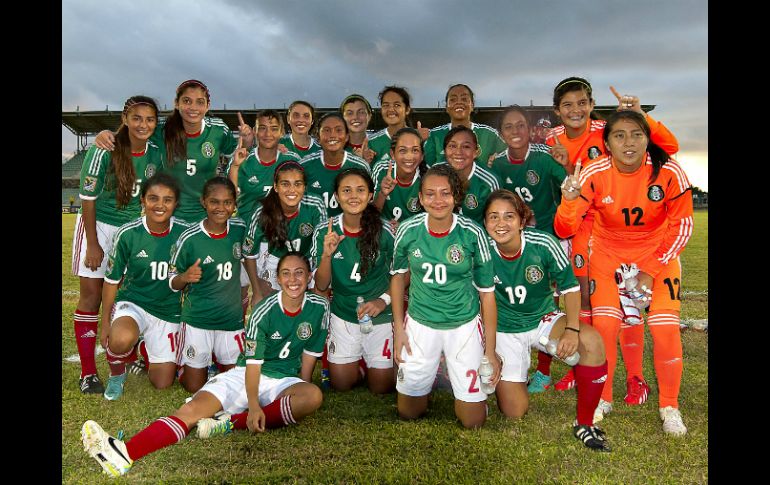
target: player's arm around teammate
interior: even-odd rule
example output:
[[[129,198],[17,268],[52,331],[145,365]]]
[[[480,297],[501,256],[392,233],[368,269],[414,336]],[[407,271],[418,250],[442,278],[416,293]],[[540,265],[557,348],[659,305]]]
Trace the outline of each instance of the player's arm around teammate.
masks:
[[[361,380],[359,360],[363,358],[367,367],[366,377],[370,391],[374,393],[386,393],[394,390],[394,380],[392,354],[393,336],[389,289],[389,265],[392,258],[393,236],[388,224],[381,219],[380,212],[372,203],[373,183],[368,173],[362,169],[352,168],[340,172],[335,180],[335,193],[343,213],[316,227],[311,254],[317,268],[315,275],[316,288],[321,292],[333,287],[334,294],[331,304],[331,322],[329,335],[328,352],[331,385],[337,391],[348,391]],[[367,313],[372,320],[373,328],[362,328],[358,321]],[[359,308],[355,299],[363,297],[363,303]]]
[[[329,310],[327,301],[306,291],[310,275],[310,266],[307,258],[293,251],[282,257],[279,263],[280,292],[265,299],[253,311],[247,328],[245,345],[236,367],[213,378],[186,403],[171,415],[159,418],[125,442],[106,433],[98,423],[89,420],[82,425],[81,436],[85,449],[111,476],[119,476],[128,472],[135,461],[151,453],[181,441],[197,426],[197,437],[205,439],[243,429],[258,432],[295,424],[321,407],[323,397],[319,388],[309,382],[316,359],[322,352],[327,333]]]
[[[579,287],[567,258],[555,237],[540,230],[523,228],[531,215],[531,210],[518,195],[504,189],[492,192],[485,208],[485,223],[487,232],[493,240],[493,258],[496,277],[495,294],[499,317],[496,349],[503,363],[501,380],[496,389],[498,407],[505,416],[518,419],[528,411],[529,397],[526,383],[532,347],[545,351],[545,347],[539,341],[542,336],[558,340],[557,356],[563,359],[578,351],[581,357],[574,367],[577,380],[577,424],[574,430],[576,436],[590,448],[609,451],[603,432],[593,427],[593,415],[600,398],[606,376],[607,366],[603,343],[599,333],[590,326],[579,324],[578,317],[580,302]],[[560,312],[551,295],[552,281],[564,296],[566,313]]]
[[[115,312],[105,311],[102,316],[101,342],[110,368],[110,377],[104,395],[109,401],[121,398],[126,377],[126,364],[136,357],[135,349],[139,336],[143,335],[149,361],[149,378],[154,387],[160,389],[170,387],[175,380],[180,310],[179,295],[170,290],[167,282],[170,251],[179,236],[188,226],[173,220],[172,216],[178,200],[179,188],[174,178],[164,173],[157,173],[142,184],[140,197],[145,216],[122,226],[116,233],[113,247],[110,253],[102,296],[105,309],[111,309],[115,303]]]
[[[394,353],[399,367],[397,375],[397,404],[399,415],[405,419],[416,419],[427,411],[428,398],[438,367],[441,353],[447,356],[446,362],[455,399],[455,413],[465,428],[479,428],[486,420],[486,396],[480,388],[478,371],[483,355],[489,359],[494,369],[492,379],[496,384],[500,374],[500,364],[495,353],[497,314],[494,292],[494,275],[488,243],[483,229],[471,220],[454,213],[462,199],[462,183],[454,170],[446,164],[440,164],[428,170],[421,181],[420,201],[426,212],[412,217],[400,225],[396,235],[392,268],[391,289],[394,323]],[[409,313],[404,314],[403,298],[407,270],[412,274],[409,292]]]

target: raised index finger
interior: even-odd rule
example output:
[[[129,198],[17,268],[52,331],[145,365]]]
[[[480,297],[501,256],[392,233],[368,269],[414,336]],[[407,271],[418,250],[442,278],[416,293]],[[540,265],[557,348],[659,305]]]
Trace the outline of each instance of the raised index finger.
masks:
[[[613,86],[609,86],[610,89],[614,96],[620,101],[622,97],[618,92]]]
[[[582,166],[582,162],[581,158],[578,158],[575,165],[574,175],[576,179],[579,179],[580,173]]]
[[[330,217],[329,216],[328,223],[328,233],[326,234],[332,234],[333,230],[332,222],[332,218]]]
[[[557,134],[554,129],[553,134],[553,136],[555,141],[554,145],[561,145],[561,143],[558,137],[558,134]]]
[[[237,116],[239,121],[239,126],[241,126],[245,125],[245,122],[242,116],[241,112],[237,112]]]

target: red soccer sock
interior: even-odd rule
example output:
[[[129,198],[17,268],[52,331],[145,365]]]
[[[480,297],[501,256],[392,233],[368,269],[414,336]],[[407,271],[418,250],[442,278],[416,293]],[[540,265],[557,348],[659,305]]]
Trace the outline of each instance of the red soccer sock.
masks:
[[[146,344],[144,340],[141,340],[139,344],[137,345],[138,349],[138,350],[146,364],[149,365],[150,363],[148,355],[146,348]]]
[[[74,314],[74,330],[78,352],[80,357],[81,371],[80,378],[93,374],[97,374],[95,359],[95,351],[98,323],[98,312],[90,312],[84,311],[77,309]]]
[[[579,313],[579,323],[591,326],[593,326],[592,319],[592,310],[588,309],[590,310],[580,310]]]
[[[328,347],[326,344],[321,358],[321,366],[322,370],[328,370],[329,368],[328,355]]]
[[[135,360],[135,351],[136,347],[134,347],[128,352],[121,354],[113,353],[108,344],[108,348],[106,350],[106,359],[110,368],[110,376],[117,376],[125,373],[126,363]]]
[[[157,419],[126,442],[126,448],[130,458],[133,460],[137,460],[150,453],[179,442],[189,434],[189,430],[185,423],[180,419],[174,416],[169,416]]]
[[[541,372],[544,376],[550,376],[550,371],[551,367],[552,357],[550,354],[540,351],[538,351],[538,361],[537,370]]]
[[[285,396],[275,400],[263,408],[263,411],[266,417],[266,429],[273,429],[278,428],[292,424],[296,424],[296,421],[293,416],[291,411],[290,396]]]
[[[594,412],[599,402],[607,377],[607,371],[608,367],[606,359],[603,364],[596,366],[576,365],[573,367],[577,386],[577,421],[579,425],[593,425],[593,420]]]
[[[363,357],[359,359],[358,363],[359,367],[359,371],[360,377],[362,380],[366,378],[368,367]]]
[[[234,430],[244,430],[248,428],[247,423],[248,411],[232,415],[230,419]]]

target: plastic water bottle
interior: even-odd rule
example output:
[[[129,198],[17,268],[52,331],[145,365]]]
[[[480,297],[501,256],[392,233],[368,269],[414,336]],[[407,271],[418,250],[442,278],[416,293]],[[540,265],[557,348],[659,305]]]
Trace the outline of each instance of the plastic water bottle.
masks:
[[[556,339],[549,339],[544,335],[540,337],[540,342],[546,349],[548,353],[555,357],[557,356],[558,340]],[[578,362],[580,357],[579,352],[575,351],[573,354],[561,360],[570,366],[575,366]]]
[[[366,334],[370,333],[373,329],[373,324],[371,318],[368,313],[364,313],[358,320],[360,330],[362,334]],[[361,310],[360,309],[364,302],[364,298],[361,296],[357,296],[357,309]]]
[[[495,392],[495,387],[491,383],[491,379],[494,372],[493,367],[488,358],[484,356],[481,361],[478,373],[481,383],[481,391],[488,395]]]

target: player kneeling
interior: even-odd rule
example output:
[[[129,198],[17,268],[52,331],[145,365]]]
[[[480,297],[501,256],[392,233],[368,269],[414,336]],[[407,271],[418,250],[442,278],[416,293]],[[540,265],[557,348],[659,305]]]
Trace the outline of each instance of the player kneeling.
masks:
[[[601,337],[591,326],[579,324],[580,296],[579,287],[567,257],[556,238],[546,232],[524,226],[533,213],[521,198],[508,190],[502,189],[493,192],[488,198],[485,209],[485,228],[494,242],[492,256],[495,273],[495,290],[498,318],[496,351],[502,359],[502,377],[496,388],[498,406],[505,417],[520,418],[528,411],[529,398],[526,382],[530,359],[530,349],[534,346],[545,353],[546,347],[539,341],[543,337],[549,340],[558,340],[556,356],[568,360],[577,350],[580,360],[572,363],[577,383],[577,417],[573,430],[575,436],[589,448],[602,451],[611,451],[604,432],[593,424],[593,416],[607,377],[607,362]],[[551,295],[551,281],[565,297],[566,314],[559,311]]]
[[[206,438],[236,429],[247,429],[257,432],[293,424],[316,411],[322,405],[322,394],[319,388],[310,382],[317,358],[321,355],[327,335],[329,308],[327,300],[306,291],[310,274],[310,266],[306,258],[297,252],[289,252],[278,263],[278,279],[282,290],[261,301],[254,309],[246,329],[244,352],[240,355],[236,367],[211,379],[185,404],[171,416],[159,418],[126,442],[113,438],[94,421],[85,422],[80,433],[86,451],[99,462],[105,472],[113,476],[123,475],[130,469],[134,461],[152,452],[181,441],[197,425],[199,438]]]

